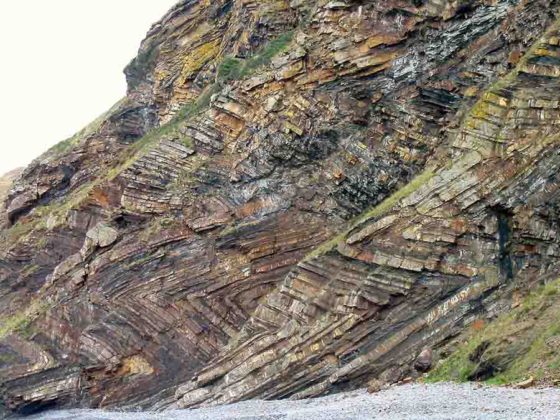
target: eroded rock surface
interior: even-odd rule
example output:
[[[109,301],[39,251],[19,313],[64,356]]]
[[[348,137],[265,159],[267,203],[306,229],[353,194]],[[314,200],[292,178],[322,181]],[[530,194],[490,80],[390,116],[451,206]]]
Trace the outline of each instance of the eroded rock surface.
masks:
[[[523,290],[558,274],[560,62],[557,1],[289,1],[183,0],[149,31],[137,57],[128,67],[129,95],[91,126],[34,162],[21,176],[5,201],[11,227],[4,230],[0,253],[0,373],[2,398],[8,410],[27,412],[55,406],[174,408],[232,402],[252,398],[303,398],[366,385],[368,381],[395,382],[411,374],[417,355],[456,334],[478,317],[502,311],[513,287]]]
[[[0,221],[0,225],[3,229],[8,222],[4,206],[4,202],[11,188],[13,183],[21,174],[23,170],[22,168],[18,168],[9,172],[5,174],[0,177],[0,206],[1,210]]]

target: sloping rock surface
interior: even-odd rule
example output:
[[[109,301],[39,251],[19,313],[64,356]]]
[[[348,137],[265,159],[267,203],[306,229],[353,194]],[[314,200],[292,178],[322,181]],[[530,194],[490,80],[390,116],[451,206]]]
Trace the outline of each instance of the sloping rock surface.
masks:
[[[8,225],[0,234],[0,392],[6,410],[25,412],[65,406],[167,409],[232,402],[252,398],[304,398],[355,388],[373,379],[391,383],[411,374],[417,355],[455,335],[478,318],[504,311],[513,289],[521,293],[559,274],[560,39],[557,0],[421,1],[292,1],[182,0],[150,31],[127,70],[129,94],[96,122],[34,161],[16,182],[5,201]]]
[[[11,188],[13,181],[19,177],[23,169],[19,168],[7,173],[0,177],[0,196],[3,202],[7,195],[7,194]]]

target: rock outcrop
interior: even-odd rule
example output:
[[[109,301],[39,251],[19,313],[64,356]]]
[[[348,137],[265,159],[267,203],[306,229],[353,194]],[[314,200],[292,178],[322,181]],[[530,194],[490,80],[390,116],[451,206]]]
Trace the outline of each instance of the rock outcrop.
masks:
[[[16,179],[20,176],[23,169],[19,168],[7,173],[0,177],[0,198],[4,201],[15,179]]]
[[[291,1],[182,0],[150,30],[137,58],[127,67],[128,96],[85,130],[43,155],[25,170],[5,200],[10,227],[3,230],[0,252],[0,391],[7,410],[28,412],[56,406],[171,408],[223,403],[252,398],[304,398],[362,386],[370,381],[391,382],[411,375],[418,355],[454,336],[480,316],[505,311],[513,289],[526,290],[560,273],[558,233],[560,106],[560,36],[557,18],[560,4],[553,0],[435,1]]]
[[[526,296],[522,297],[518,289],[515,293],[510,309],[494,319],[479,318],[455,338],[439,346],[434,353],[434,368],[425,379],[430,382],[449,381],[481,381],[523,389],[534,386],[549,387],[560,385],[560,355],[557,350],[560,342],[560,280],[556,279],[534,289]]]
[[[22,168],[18,168],[7,173],[0,177],[0,228],[2,229],[8,226],[8,220],[6,216],[6,210],[5,212],[4,202],[11,188],[13,183],[21,174],[23,170]]]

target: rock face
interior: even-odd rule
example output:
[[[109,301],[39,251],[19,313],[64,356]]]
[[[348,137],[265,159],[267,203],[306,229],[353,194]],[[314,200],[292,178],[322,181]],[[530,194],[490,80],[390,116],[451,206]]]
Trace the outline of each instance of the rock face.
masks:
[[[19,168],[7,173],[0,177],[0,206],[2,214],[1,216],[0,223],[2,223],[2,227],[8,221],[5,218],[5,213],[4,202],[11,188],[13,183],[22,173],[23,169]]]
[[[513,289],[525,290],[559,273],[560,38],[557,1],[399,1],[291,1],[182,0],[150,31],[136,59],[125,69],[130,88],[126,98],[82,132],[43,155],[24,171],[5,201],[10,227],[3,230],[0,251],[0,392],[6,409],[25,413],[55,406],[174,408],[231,402],[251,398],[304,398],[362,386],[370,381],[394,382],[408,376],[418,354],[458,333],[481,313],[493,314],[505,309]]]
[[[554,279],[539,287],[533,288],[527,296],[521,298],[519,291],[515,291],[511,309],[492,319],[485,319],[484,314],[467,328],[456,338],[443,343],[434,353],[434,367],[425,379],[430,382],[443,381],[491,381],[496,384],[504,384],[518,388],[537,386],[542,387],[560,385],[560,369],[558,349],[560,341],[560,279]]]
[[[17,179],[22,173],[23,169],[19,168],[7,173],[0,177],[0,198],[4,201],[15,179]]]

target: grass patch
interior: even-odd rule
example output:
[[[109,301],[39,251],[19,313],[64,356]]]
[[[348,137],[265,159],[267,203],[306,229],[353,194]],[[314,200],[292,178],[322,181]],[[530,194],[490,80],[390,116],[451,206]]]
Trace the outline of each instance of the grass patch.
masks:
[[[146,153],[158,140],[165,136],[175,136],[181,138],[182,144],[188,147],[192,147],[192,141],[180,133],[180,128],[185,119],[192,117],[208,106],[211,96],[217,91],[217,85],[211,85],[188,109],[168,123],[152,130],[128,147],[121,156],[120,162],[99,177],[67,195],[62,202],[53,202],[43,206],[36,207],[32,214],[25,218],[18,221],[15,225],[1,233],[1,237],[4,242],[10,244],[15,243],[18,239],[28,235],[34,230],[47,228],[47,218],[54,218],[53,226],[57,226],[63,223],[66,214],[85,200],[93,189],[105,182],[114,180],[118,175],[127,169]],[[80,139],[86,137],[98,129],[111,111],[87,127],[75,136],[71,142],[65,142],[65,146],[60,146],[57,150],[61,151],[65,147],[69,147]],[[111,109],[113,110],[122,103],[120,102]]]
[[[91,123],[71,137],[60,142],[51,147],[48,151],[41,156],[41,158],[48,155],[53,155],[57,156],[66,152],[79,143],[84,139],[88,137],[100,129],[102,125],[114,111],[124,104],[126,97],[120,100],[107,111],[100,116]]]
[[[218,68],[217,76],[217,80],[221,82],[225,82],[241,78],[242,70],[244,66],[244,62],[242,59],[238,59],[234,57],[225,57],[224,59]]]
[[[470,361],[469,357],[480,344],[481,342],[481,337],[469,337],[469,340],[462,343],[458,350],[435,369],[425,378],[425,382],[432,383],[445,381],[462,382],[467,382],[469,377],[476,367],[476,364]]]
[[[175,135],[181,139],[181,143],[187,147],[192,147],[192,140],[181,134],[179,130],[184,121],[194,117],[199,114],[210,105],[212,96],[218,93],[221,88],[221,83],[214,83],[206,87],[195,101],[190,102],[184,105],[170,122],[152,130],[130,146],[121,159],[121,163],[108,170],[105,175],[84,186],[62,203],[55,203],[38,208],[30,220],[19,222],[1,236],[10,243],[18,238],[26,235],[38,228],[45,228],[46,221],[37,219],[44,219],[51,214],[55,214],[58,224],[62,216],[69,210],[83,201],[94,188],[104,182],[113,180],[121,173],[127,169],[146,153],[156,141],[167,135]],[[235,78],[241,78],[251,74],[256,70],[270,63],[275,56],[286,49],[293,38],[293,30],[271,41],[250,59],[244,61],[232,58],[225,58],[218,70],[218,80],[223,82]],[[123,104],[124,98],[107,112],[72,137],[61,142],[49,149],[45,155],[52,154],[58,155],[66,152],[85,138],[97,131],[113,111]],[[144,68],[154,60],[153,49],[136,59],[135,65]]]
[[[72,146],[78,143],[80,137],[79,134],[77,134],[56,144],[50,148],[47,152],[47,154],[51,154],[56,155],[62,154],[69,150]]]
[[[269,65],[273,58],[282,52],[286,51],[294,36],[294,31],[290,31],[270,41],[264,48],[249,59],[245,65],[241,74],[244,77],[265,66]]]
[[[274,57],[283,52],[286,51],[293,39],[294,31],[289,31],[266,44],[262,49],[246,60],[239,59],[234,57],[226,57],[222,62],[218,68],[217,77],[218,82],[225,82],[242,79],[253,74],[258,70],[269,65]]]
[[[51,218],[51,228],[61,225],[64,221],[66,216],[69,211],[75,208],[87,198],[92,190],[104,182],[112,180],[120,173],[137,160],[138,154],[147,149],[155,138],[155,133],[147,136],[130,146],[128,153],[130,157],[121,164],[109,170],[103,175],[91,182],[84,184],[78,189],[65,196],[65,199],[61,201],[54,201],[46,205],[36,207],[30,215],[17,221],[18,222],[7,230],[1,232],[0,237],[4,243],[11,244],[37,230],[47,230],[47,220]]]
[[[382,216],[396,206],[399,201],[410,195],[435,176],[434,170],[428,169],[420,174],[389,197],[376,206],[362,214],[350,222],[350,227],[333,238],[314,249],[311,253],[306,256],[304,260],[308,260],[327,253],[333,249],[339,242],[343,240],[356,228],[369,220]]]
[[[30,233],[35,229],[37,225],[37,221],[26,221],[19,219],[17,223],[6,230],[2,230],[0,233],[1,242],[8,245],[15,243],[18,239],[26,236]]]
[[[553,383],[560,378],[560,280],[556,280],[530,293],[519,306],[480,329],[472,328],[463,335],[457,348],[450,356],[442,361],[426,378],[426,382],[452,381],[463,382],[474,379],[485,380],[488,384],[499,385],[516,383],[531,376],[544,383]],[[487,372],[478,378],[480,372]]]
[[[25,309],[5,319],[0,319],[0,340],[11,334],[17,333],[27,334],[31,327],[31,323],[40,316],[44,314],[49,309],[50,305],[46,303],[35,300]]]
[[[417,176],[410,182],[404,186],[380,204],[359,217],[355,222],[354,227],[355,227],[373,218],[376,218],[384,214],[393,208],[398,202],[414,193],[422,186],[432,179],[436,173],[429,168]]]
[[[178,123],[182,121],[193,117],[199,114],[210,105],[211,100],[212,96],[218,93],[221,88],[219,84],[215,83],[214,84],[208,85],[201,93],[195,101],[189,102],[182,106],[173,119],[169,124],[173,125]]]
[[[14,354],[0,354],[0,366],[4,365],[8,365],[14,363],[18,360],[18,357]]]

